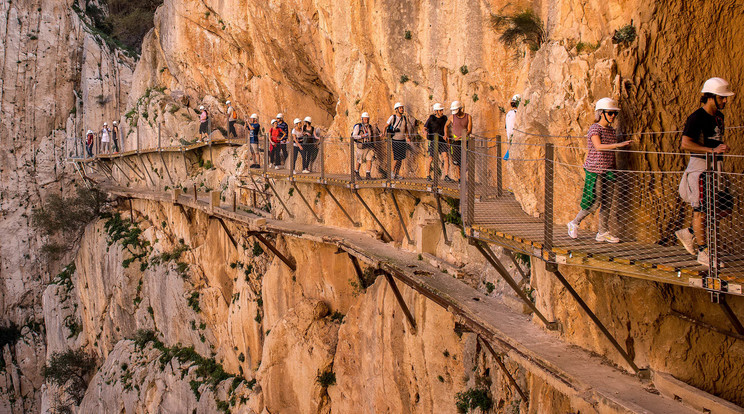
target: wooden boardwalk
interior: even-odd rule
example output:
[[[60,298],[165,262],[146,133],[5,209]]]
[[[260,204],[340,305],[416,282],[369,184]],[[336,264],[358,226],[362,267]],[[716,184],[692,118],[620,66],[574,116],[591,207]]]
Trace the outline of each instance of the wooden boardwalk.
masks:
[[[557,263],[578,266],[599,271],[664,283],[705,289],[707,269],[696,262],[695,258],[678,245],[666,247],[658,244],[627,241],[616,244],[595,242],[593,233],[581,232],[577,240],[568,238],[565,225],[554,225],[552,248],[547,252],[544,237],[545,227],[542,220],[527,215],[516,200],[508,193],[500,197],[484,200],[476,199],[474,206],[474,224],[464,230],[472,237],[547,260],[554,258]],[[291,180],[297,183],[316,184],[342,187],[350,189],[379,188],[438,194],[460,199],[459,183],[441,181],[436,184],[424,178],[410,177],[392,180],[381,178],[353,180],[349,173],[291,173],[287,168],[277,169],[267,169],[258,168],[249,170],[252,175],[275,180]],[[184,146],[174,146],[102,155],[87,159],[74,159],[79,162],[97,162],[152,153],[165,153],[178,154],[210,148],[210,144],[202,142]],[[744,257],[729,257],[732,267],[721,269],[720,276],[725,285],[723,289],[718,289],[730,294],[741,295],[744,284]],[[244,145],[244,140],[223,140],[212,140],[211,147]],[[493,188],[476,188],[476,193],[495,193]]]

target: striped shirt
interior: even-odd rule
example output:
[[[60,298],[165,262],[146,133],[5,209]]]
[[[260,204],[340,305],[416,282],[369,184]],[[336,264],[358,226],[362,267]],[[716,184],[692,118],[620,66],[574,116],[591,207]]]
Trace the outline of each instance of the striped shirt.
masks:
[[[608,170],[616,168],[615,159],[615,152],[611,151],[600,151],[595,148],[593,143],[591,137],[595,135],[599,135],[602,144],[613,144],[617,143],[616,133],[614,127],[602,127],[600,124],[596,123],[589,128],[587,135],[588,145],[588,153],[583,167],[588,171],[594,173],[603,173]]]

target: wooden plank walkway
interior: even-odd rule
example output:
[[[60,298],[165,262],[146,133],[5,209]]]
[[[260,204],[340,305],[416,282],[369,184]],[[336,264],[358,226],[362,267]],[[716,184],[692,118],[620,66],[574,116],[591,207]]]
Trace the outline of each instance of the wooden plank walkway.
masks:
[[[699,263],[679,245],[669,246],[631,241],[614,244],[595,242],[594,235],[580,230],[580,237],[575,240],[568,237],[565,226],[556,224],[553,229],[553,246],[550,252],[558,263],[579,266],[600,271],[676,285],[702,288],[707,269]],[[511,193],[506,192],[500,197],[495,197],[496,189],[478,185],[476,189],[479,194],[488,194],[488,199],[476,199],[474,206],[475,224],[465,230],[469,235],[507,248],[541,258],[548,259],[545,249],[543,220],[527,215]],[[438,194],[460,199],[459,183],[442,181],[436,186],[425,178],[408,178],[387,180],[382,178],[354,180],[354,188],[386,188]],[[318,172],[291,174],[288,168],[270,169],[255,168],[250,170],[251,174],[276,180],[292,180],[298,183],[319,184],[351,188],[353,183],[349,173],[327,173],[322,175]],[[202,142],[184,146],[173,146],[101,155],[88,159],[75,159],[80,162],[108,161],[119,158],[159,152],[177,154],[209,148],[209,143]],[[728,283],[728,294],[742,295],[744,283],[744,257],[731,257],[730,267],[721,269],[719,277]],[[244,140],[223,140],[212,140],[212,148],[244,145]]]

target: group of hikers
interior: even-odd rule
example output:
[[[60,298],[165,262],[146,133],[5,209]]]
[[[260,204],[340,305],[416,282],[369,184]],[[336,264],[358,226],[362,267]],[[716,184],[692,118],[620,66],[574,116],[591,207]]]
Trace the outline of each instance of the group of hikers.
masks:
[[[711,264],[706,233],[706,217],[710,215],[713,221],[727,216],[732,207],[732,201],[726,190],[712,189],[708,184],[712,176],[706,157],[710,154],[724,154],[730,150],[723,140],[724,130],[724,116],[722,112],[728,101],[734,94],[728,82],[721,78],[715,77],[707,80],[703,85],[700,95],[701,106],[686,119],[679,148],[691,153],[688,165],[680,181],[678,191],[680,196],[692,209],[692,223],[690,227],[680,229],[675,232],[677,238],[688,252],[696,257],[698,263],[707,267]],[[633,141],[619,139],[613,126],[621,107],[612,98],[601,98],[595,104],[595,123],[589,127],[587,135],[588,152],[584,163],[585,177],[579,211],[574,219],[567,224],[569,238],[578,238],[578,228],[581,222],[595,210],[599,209],[598,232],[595,238],[598,242],[618,243],[620,239],[611,233],[609,224],[616,179],[616,150],[628,147]],[[705,214],[708,208],[716,208],[716,214]],[[719,269],[724,264],[719,261],[715,264]]]
[[[110,129],[107,122],[104,122],[102,128],[97,133],[89,129],[83,142],[87,153],[88,157],[93,157],[96,142],[100,142],[100,148],[99,153],[111,153],[112,149],[117,154],[120,150],[118,138],[120,137],[119,128],[117,121],[112,121],[112,126]],[[110,146],[113,142],[113,148]]]
[[[696,256],[699,263],[708,267],[710,261],[706,233],[706,210],[711,204],[706,198],[706,184],[710,177],[706,154],[724,154],[730,149],[723,141],[724,125],[723,111],[729,97],[734,95],[728,82],[720,78],[711,78],[705,82],[701,91],[701,106],[687,118],[680,145],[681,149],[692,153],[687,167],[679,185],[679,193],[682,199],[692,207],[692,226],[676,231],[675,235],[689,253]],[[617,243],[621,240],[610,231],[610,219],[616,179],[616,151],[631,146],[632,140],[620,140],[613,126],[621,109],[614,99],[606,97],[598,100],[595,105],[594,122],[587,131],[587,153],[584,164],[585,176],[578,214],[567,225],[569,238],[578,238],[578,228],[586,217],[598,209],[598,231],[595,238],[597,242]],[[407,116],[405,105],[396,102],[383,130],[371,123],[369,113],[362,113],[359,122],[354,125],[351,135],[355,148],[354,173],[357,179],[363,179],[361,173],[364,165],[364,179],[372,179],[374,159],[383,159],[383,143],[389,139],[392,165],[391,178],[399,180],[402,163],[407,157],[412,137],[416,135],[415,122]],[[462,143],[472,135],[473,117],[465,111],[461,102],[455,101],[450,104],[451,117],[444,114],[445,108],[440,102],[433,105],[432,112],[423,125],[423,133],[428,141],[427,179],[431,181],[436,174],[446,182],[460,181]],[[302,158],[301,173],[311,173],[322,138],[311,117],[295,118],[291,131],[281,112],[271,121],[267,135],[268,153],[267,169],[291,168],[295,173],[297,158]],[[88,155],[92,157],[96,138],[100,139],[101,153],[110,153],[112,141],[114,153],[119,151],[119,128],[115,120],[111,129],[106,122],[98,134],[88,129],[85,144]],[[261,156],[259,144],[265,133],[255,112],[246,124],[252,168],[259,168]],[[511,109],[506,114],[506,135],[508,143],[512,142],[515,130],[516,112],[521,100],[520,95],[514,95],[510,102]],[[198,141],[209,140],[209,112],[200,105],[200,121]],[[235,125],[238,119],[237,112],[231,102],[227,100],[228,138],[237,136]],[[508,146],[504,159],[509,160]],[[386,172],[380,167],[380,174],[384,176]],[[436,158],[441,165],[433,165]]]

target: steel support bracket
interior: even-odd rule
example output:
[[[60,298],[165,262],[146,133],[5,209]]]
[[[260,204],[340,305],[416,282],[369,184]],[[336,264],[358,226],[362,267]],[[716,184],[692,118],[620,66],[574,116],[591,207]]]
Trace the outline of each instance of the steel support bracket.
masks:
[[[387,280],[395,297],[399,304],[402,310],[405,315],[413,334],[416,334],[417,327],[414,319],[399,290],[395,281],[393,277],[389,272],[378,270],[378,272],[382,272]]]
[[[344,214],[354,227],[361,227],[361,223],[354,221],[353,219],[346,210],[341,204],[330,190],[327,185],[323,185],[323,187],[334,202],[336,205]]]
[[[365,208],[368,212],[373,218],[376,223],[380,226],[383,232],[384,236],[388,238],[388,241],[392,241],[394,240],[382,223],[377,217],[361,196],[357,191],[352,190],[352,191],[360,202]]]
[[[257,239],[264,245],[282,261],[288,267],[293,271],[296,271],[296,266],[295,262],[287,257],[283,254],[269,241],[259,232],[249,232],[249,234]]]
[[[482,338],[481,335],[477,335],[477,337],[484,346],[492,355],[497,364],[505,375],[506,375],[509,381],[521,397],[523,401],[528,401],[528,398],[519,386],[514,378],[508,370],[501,358],[495,351],[488,341]]]

